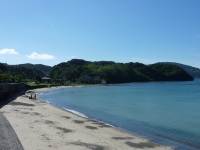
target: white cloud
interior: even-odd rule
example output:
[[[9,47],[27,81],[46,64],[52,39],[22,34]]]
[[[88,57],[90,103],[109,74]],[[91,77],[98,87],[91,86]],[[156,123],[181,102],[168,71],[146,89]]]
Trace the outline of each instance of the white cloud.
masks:
[[[0,54],[20,54],[13,49],[9,49],[8,48],[0,50]]]
[[[26,56],[30,59],[34,59],[47,60],[54,59],[56,58],[52,55],[46,54],[39,54],[35,52],[31,53],[33,54],[27,55]]]

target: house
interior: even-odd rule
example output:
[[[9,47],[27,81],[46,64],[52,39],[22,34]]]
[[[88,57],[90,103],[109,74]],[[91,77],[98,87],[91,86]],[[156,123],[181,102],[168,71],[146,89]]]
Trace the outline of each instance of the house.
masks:
[[[51,82],[51,78],[45,77],[43,77],[42,80],[43,82],[47,83]]]

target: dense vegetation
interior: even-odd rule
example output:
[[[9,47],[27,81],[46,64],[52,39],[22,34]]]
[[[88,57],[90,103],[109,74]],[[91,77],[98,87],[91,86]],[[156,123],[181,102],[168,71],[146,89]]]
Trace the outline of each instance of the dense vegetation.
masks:
[[[46,75],[45,73],[39,70],[35,69],[32,67],[29,66],[35,66],[33,65],[25,65],[27,64],[21,65],[9,65],[1,63],[0,64],[0,82],[19,82],[33,80],[40,80],[41,78],[42,77]],[[45,68],[45,67],[46,66],[42,67]],[[40,66],[39,64],[38,66]]]
[[[178,66],[185,70],[186,72],[194,78],[200,78],[200,69],[198,68],[193,67],[186,65],[178,63],[170,62],[162,62],[162,64],[170,64]]]
[[[163,63],[159,63],[151,65],[146,65],[139,63],[117,63],[110,61],[105,61],[93,62],[77,59],[73,59],[73,60],[66,62],[61,63],[53,67],[42,65],[23,64],[19,65],[9,65],[0,63],[0,82],[18,82],[25,81],[25,82],[34,80],[35,81],[41,81],[41,77],[48,76],[48,75],[52,78],[54,82],[58,82],[63,83],[68,81],[86,83],[101,83],[102,79],[106,80],[108,84],[109,83],[116,83],[137,82],[160,81],[182,81],[193,80],[193,78],[181,68],[176,65]]]
[[[54,79],[60,79],[72,81],[76,81],[94,83],[100,83],[101,80],[104,79],[109,83],[115,83],[136,82],[159,81],[181,81],[192,80],[194,79],[181,68],[177,66],[168,64],[159,64],[147,65],[149,66],[139,63],[131,63],[133,62],[122,64],[124,63],[117,63],[110,61],[105,61],[93,62],[82,60],[76,59],[71,60],[65,63],[61,63],[53,67],[50,73],[48,74]]]
[[[17,68],[23,68],[21,67],[29,68],[29,69],[41,71],[42,73],[48,76],[48,74],[52,68],[51,66],[48,66],[40,64],[35,64],[35,65],[28,63],[24,64],[12,65],[12,67]]]

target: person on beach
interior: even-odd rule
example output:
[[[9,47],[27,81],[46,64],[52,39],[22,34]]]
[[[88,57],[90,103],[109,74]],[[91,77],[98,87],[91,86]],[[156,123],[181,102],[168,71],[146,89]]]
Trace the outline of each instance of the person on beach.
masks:
[[[35,94],[33,99],[36,99],[36,94]]]
[[[32,99],[32,93],[31,96],[30,95],[29,99]]]

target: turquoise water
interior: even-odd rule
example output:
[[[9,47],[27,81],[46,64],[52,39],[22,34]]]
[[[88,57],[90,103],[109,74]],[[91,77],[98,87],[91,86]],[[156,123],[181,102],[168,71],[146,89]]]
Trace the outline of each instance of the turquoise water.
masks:
[[[90,118],[96,119],[112,125],[128,132],[136,134],[163,145],[167,145],[175,147],[178,149],[188,149],[186,150],[200,149],[200,80],[194,80],[196,81],[184,82],[161,82],[139,83],[120,84],[109,86],[102,86],[80,87],[60,89],[46,92],[41,94],[39,97],[44,100],[49,102],[54,105],[61,108],[78,112]]]

